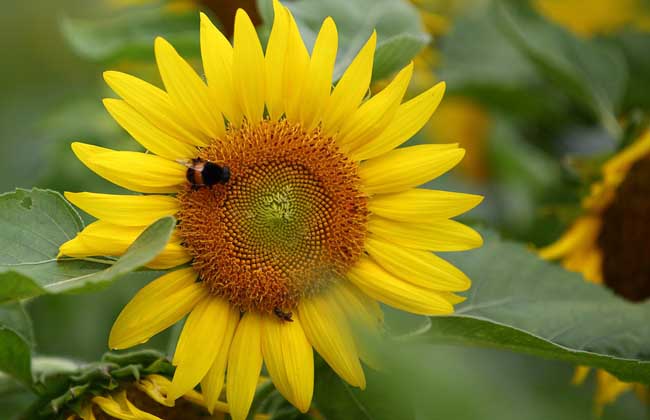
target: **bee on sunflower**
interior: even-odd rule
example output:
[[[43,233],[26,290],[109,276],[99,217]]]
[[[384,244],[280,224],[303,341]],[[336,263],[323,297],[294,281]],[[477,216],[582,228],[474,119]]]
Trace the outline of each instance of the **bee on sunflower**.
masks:
[[[445,86],[442,82],[402,104],[413,69],[409,64],[382,91],[367,99],[377,35],[373,33],[333,89],[332,78],[338,43],[336,25],[330,17],[324,21],[310,56],[290,11],[275,0],[273,25],[265,51],[246,12],[237,10],[233,46],[205,15],[201,15],[201,51],[206,84],[162,37],[155,40],[155,55],[165,90],[120,72],[105,72],[105,81],[123,99],[105,99],[107,111],[150,153],[117,151],[75,142],[72,150],[86,166],[111,182],[143,195],[111,195],[85,192],[65,194],[72,203],[98,219],[60,248],[60,255],[73,257],[120,256],[147,226],[162,216],[175,215],[179,224],[168,245],[147,267],[159,269],[176,268],[141,289],[116,319],[108,340],[111,349],[124,349],[140,344],[187,316],[172,362],[176,369],[166,397],[171,403],[200,385],[207,409],[213,413],[225,384],[230,415],[236,420],[247,418],[263,363],[278,391],[302,412],[310,410],[314,378],[313,348],[349,385],[365,388],[365,377],[360,361],[370,357],[351,327],[357,324],[378,335],[383,317],[379,302],[420,315],[449,314],[462,298],[454,293],[470,288],[470,281],[462,272],[431,251],[462,251],[480,246],[483,240],[476,231],[452,219],[479,204],[481,196],[416,188],[453,168],[466,153],[455,144],[422,145],[395,149],[424,126],[441,100]],[[210,166],[215,183],[195,174]]]
[[[587,281],[602,284],[624,298],[634,302],[645,301],[650,295],[650,130],[605,163],[602,168],[602,180],[592,185],[591,192],[582,205],[584,212],[556,242],[540,250],[540,257],[551,260],[559,260],[567,270],[581,273]],[[634,390],[644,399],[647,394],[647,388],[640,384],[622,382],[606,371],[597,370],[596,412],[601,413],[605,405],[614,401],[624,392]],[[581,384],[589,373],[589,368],[579,367],[574,377],[574,383]]]

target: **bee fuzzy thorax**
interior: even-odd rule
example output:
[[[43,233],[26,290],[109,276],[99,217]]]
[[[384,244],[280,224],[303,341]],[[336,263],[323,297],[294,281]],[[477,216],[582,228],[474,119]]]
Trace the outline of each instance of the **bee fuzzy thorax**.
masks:
[[[226,166],[222,166],[211,161],[200,158],[195,158],[190,161],[186,161],[182,163],[187,167],[186,177],[193,189],[197,189],[201,187],[211,187],[217,184],[226,184],[230,178],[230,169]]]

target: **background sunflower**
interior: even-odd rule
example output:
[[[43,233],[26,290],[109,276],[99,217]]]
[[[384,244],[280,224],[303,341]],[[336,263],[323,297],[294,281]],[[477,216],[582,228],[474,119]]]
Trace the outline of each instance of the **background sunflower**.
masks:
[[[650,250],[647,216],[650,212],[649,189],[647,174],[650,167],[650,132],[646,132],[602,165],[602,180],[591,186],[591,194],[583,200],[584,212],[558,241],[540,250],[540,254],[544,259],[559,260],[566,269],[581,273],[587,281],[602,284],[630,301],[643,301],[650,297],[650,271],[647,260]],[[601,415],[605,405],[613,402],[626,391],[636,391],[643,401],[649,392],[643,384],[623,382],[605,371],[597,371],[596,414]],[[574,383],[583,384],[589,370],[583,367],[576,371]]]

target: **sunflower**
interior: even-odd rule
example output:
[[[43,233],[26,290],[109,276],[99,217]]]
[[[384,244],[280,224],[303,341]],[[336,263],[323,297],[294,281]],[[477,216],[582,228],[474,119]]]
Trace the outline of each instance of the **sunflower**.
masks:
[[[212,413],[208,412],[205,398],[200,391],[190,390],[176,401],[169,401],[167,397],[172,385],[170,378],[174,370],[164,355],[152,350],[142,350],[123,354],[105,353],[100,361],[79,365],[73,362],[51,359],[52,368],[39,374],[38,397],[26,412],[22,413],[21,418],[36,420],[42,419],[53,420],[187,420],[209,419],[218,420],[226,419],[229,408],[225,402],[217,401]],[[270,388],[270,383],[267,377],[261,376],[259,382],[259,390],[267,396],[266,390]],[[255,414],[251,420],[266,420],[270,418],[267,414]]]
[[[176,404],[171,404],[167,401],[166,396],[172,383],[167,377],[157,374],[152,374],[128,383],[122,383],[113,390],[86,396],[79,404],[79,413],[72,413],[65,416],[66,420],[94,420],[107,418],[123,420],[163,420],[224,419],[228,409],[227,405],[219,400],[215,406],[215,412],[211,415],[206,411],[204,396],[194,390],[189,390]],[[262,420],[263,416],[255,418]]]
[[[583,202],[584,214],[578,218],[559,240],[540,251],[542,258],[553,260],[559,259],[567,270],[581,273],[587,281],[605,285],[616,293],[631,301],[642,301],[650,297],[650,225],[648,217],[650,213],[650,130],[603,165],[602,181],[592,185],[591,193]],[[621,394],[629,390],[635,390],[642,394],[646,393],[642,385],[622,382],[607,372],[598,370],[597,375],[596,410],[600,413],[605,405],[614,401]],[[579,368],[574,378],[574,383],[583,383],[589,370],[585,368]]]
[[[442,82],[403,104],[402,99],[412,73],[412,64],[404,68],[383,91],[367,99],[377,35],[373,33],[332,89],[332,77],[338,44],[336,26],[331,18],[324,20],[310,56],[289,11],[275,0],[273,27],[264,53],[247,13],[237,11],[233,45],[201,14],[201,50],[207,85],[162,37],[155,40],[155,55],[166,92],[132,76],[116,72],[105,72],[106,83],[123,99],[105,99],[108,112],[150,153],[117,151],[75,142],[72,150],[86,166],[109,181],[144,195],[111,195],[92,193],[65,193],[72,203],[98,219],[60,248],[61,255],[80,258],[101,255],[120,256],[146,227],[161,216],[174,215],[179,224],[167,247],[147,266],[158,269],[176,268],[144,287],[120,313],[110,333],[109,347],[121,350],[141,343],[187,316],[172,362],[177,367],[167,397],[172,401],[200,385],[209,410],[213,409],[226,381],[227,400],[233,419],[244,419],[248,413],[263,363],[278,391],[302,412],[309,410],[313,389],[313,347],[347,383],[364,389],[365,379],[360,360],[370,357],[352,331],[355,324],[379,334],[383,315],[378,302],[421,315],[451,314],[454,304],[464,300],[453,292],[468,290],[471,281],[460,271],[430,251],[461,251],[482,245],[479,233],[451,219],[479,204],[481,196],[415,188],[453,168],[465,154],[456,144],[415,146],[396,149],[427,122],[445,92]],[[191,182],[197,161],[222,175],[212,186]]]

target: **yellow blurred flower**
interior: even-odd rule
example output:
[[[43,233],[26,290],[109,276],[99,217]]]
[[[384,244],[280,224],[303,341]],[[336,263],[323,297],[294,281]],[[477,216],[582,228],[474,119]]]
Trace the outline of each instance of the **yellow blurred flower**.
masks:
[[[643,30],[649,30],[650,13],[646,0],[592,0],[588,1],[580,0],[535,0],[533,3],[537,10],[546,17],[580,36],[587,37],[603,34],[607,34],[633,27]]]
[[[584,212],[558,241],[540,250],[540,257],[551,260],[559,260],[567,270],[582,273],[587,281],[605,285],[628,300],[639,301],[650,298],[650,209],[650,132],[646,132],[639,139],[606,162],[602,168],[602,181],[593,184],[591,193],[583,202]],[[620,394],[629,390],[636,390],[643,394],[648,391],[641,384],[623,383],[605,371],[597,371],[597,389],[595,401],[597,413],[602,412],[603,406],[614,401]],[[588,368],[579,368],[574,379],[574,383],[581,383],[587,375]]]
[[[474,152],[466,157],[459,167],[462,172],[467,178],[477,181],[486,181],[489,175],[487,160],[487,140],[491,129],[492,121],[486,109],[481,105],[467,97],[455,96],[446,99],[439,107],[434,118],[430,121],[426,129],[433,140],[438,141],[442,139],[452,139],[457,142],[463,147]]]

